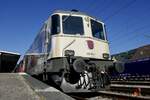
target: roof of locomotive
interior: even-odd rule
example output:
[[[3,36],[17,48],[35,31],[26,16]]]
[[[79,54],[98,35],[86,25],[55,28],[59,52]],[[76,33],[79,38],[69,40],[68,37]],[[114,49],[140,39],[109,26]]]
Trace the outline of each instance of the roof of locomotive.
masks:
[[[81,12],[77,10],[66,11],[64,10],[57,10],[53,12],[53,14],[57,13],[70,14],[81,15],[88,16],[96,20],[98,20],[102,22],[104,21],[101,20],[96,18],[85,13]]]
[[[71,12],[71,14],[84,15],[89,16],[87,14],[79,11],[73,11],[75,10],[71,11],[73,10],[69,11],[59,10],[55,10],[57,11],[54,11],[54,13],[61,13],[70,14]]]

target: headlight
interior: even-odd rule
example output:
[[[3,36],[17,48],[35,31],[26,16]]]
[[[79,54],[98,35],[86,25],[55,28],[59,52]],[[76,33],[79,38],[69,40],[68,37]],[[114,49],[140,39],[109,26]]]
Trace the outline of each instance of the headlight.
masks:
[[[109,54],[107,53],[103,53],[103,58],[105,59],[109,59]]]
[[[75,54],[74,50],[65,50],[65,56],[74,56]]]

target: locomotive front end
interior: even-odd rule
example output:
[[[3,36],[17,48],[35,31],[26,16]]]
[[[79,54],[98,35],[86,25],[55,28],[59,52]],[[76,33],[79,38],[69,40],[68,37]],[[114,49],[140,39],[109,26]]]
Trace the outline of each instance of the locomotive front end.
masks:
[[[113,64],[112,60],[110,58],[109,47],[108,42],[106,36],[105,27],[104,23],[98,20],[83,13],[79,12],[69,11],[71,12],[58,11],[52,15],[51,19],[52,23],[51,30],[51,47],[50,52],[51,52],[48,57],[48,65],[47,72],[51,72],[55,73],[59,72],[59,76],[55,74],[51,75],[52,78],[57,85],[58,82],[62,90],[66,92],[73,91],[78,91],[85,90],[96,91],[101,89],[105,89],[110,84],[109,79],[108,71],[109,69]]]
[[[113,61],[110,59],[109,46],[106,36],[105,26],[103,22],[85,14],[80,12],[72,11],[57,11],[52,14],[44,24],[41,30],[35,39],[24,58],[23,64],[27,73],[61,90],[65,92],[97,91],[103,89],[105,89],[110,85],[109,72],[113,65]]]

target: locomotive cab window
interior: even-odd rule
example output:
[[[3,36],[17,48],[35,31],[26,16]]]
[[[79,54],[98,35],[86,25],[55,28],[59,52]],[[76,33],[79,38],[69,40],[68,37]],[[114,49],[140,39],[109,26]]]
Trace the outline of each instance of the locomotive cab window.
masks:
[[[91,28],[93,37],[100,39],[105,40],[104,32],[103,27],[104,26],[100,23],[96,21],[91,19]]]
[[[62,17],[63,23],[63,33],[66,34],[76,35],[77,34],[83,35],[84,31],[83,26],[83,22],[82,17],[70,16],[64,16]]]
[[[54,35],[59,33],[60,31],[60,16],[58,15],[54,15],[51,17],[52,21],[51,28],[52,26],[51,31],[51,35]]]

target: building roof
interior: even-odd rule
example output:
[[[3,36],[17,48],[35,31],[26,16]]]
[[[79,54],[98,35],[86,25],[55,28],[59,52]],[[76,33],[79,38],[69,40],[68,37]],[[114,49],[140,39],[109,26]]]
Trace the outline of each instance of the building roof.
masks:
[[[150,57],[150,45],[145,45],[147,46],[140,47],[136,49],[134,55],[130,58],[131,60],[142,59]]]
[[[9,54],[20,55],[20,53],[12,52],[0,50],[0,54],[5,53]]]
[[[124,52],[120,52],[122,53],[111,55],[114,57],[118,60],[122,61],[126,61],[124,62],[128,61],[132,61],[142,59],[150,58],[150,44],[134,49]]]
[[[20,56],[20,54],[19,53],[4,51],[0,51],[0,72],[12,72],[16,65],[18,60],[19,60]]]

